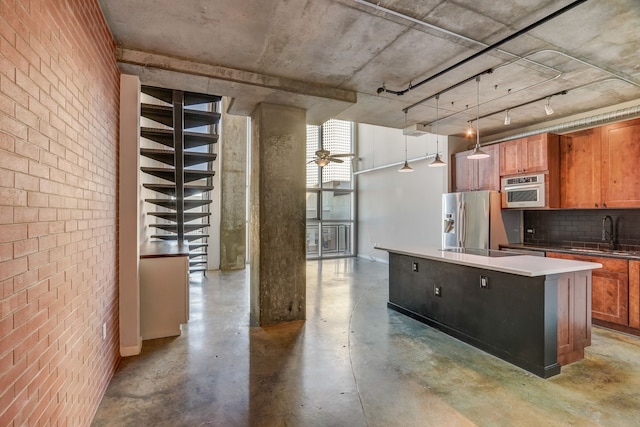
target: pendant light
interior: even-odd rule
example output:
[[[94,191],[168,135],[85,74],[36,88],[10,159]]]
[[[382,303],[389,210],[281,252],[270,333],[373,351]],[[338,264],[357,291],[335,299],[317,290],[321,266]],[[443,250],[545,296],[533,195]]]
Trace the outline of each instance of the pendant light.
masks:
[[[441,167],[446,166],[446,163],[441,160],[439,153],[439,148],[438,125],[438,118],[439,120],[438,112],[438,108],[439,94],[437,94],[435,98],[436,98],[436,119],[435,123],[436,145],[436,155],[434,160],[427,166],[432,167]]]
[[[405,128],[403,131],[404,135],[405,153],[405,160],[404,165],[397,171],[400,172],[413,172],[414,170],[410,167],[408,163],[407,150],[407,137],[406,133],[407,123],[407,111],[405,111]]]
[[[474,149],[472,153],[466,157],[470,159],[481,159],[488,158],[490,154],[488,154],[482,150],[480,145],[479,126],[479,103],[480,105],[479,96],[479,90],[480,76],[477,76],[476,80],[477,84],[477,107],[476,130],[476,144]]]

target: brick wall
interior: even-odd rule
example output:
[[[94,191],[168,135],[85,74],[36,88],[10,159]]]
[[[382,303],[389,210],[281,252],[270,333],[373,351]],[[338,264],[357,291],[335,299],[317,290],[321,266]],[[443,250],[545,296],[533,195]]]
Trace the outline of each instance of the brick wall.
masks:
[[[610,215],[614,221],[616,241],[623,246],[630,246],[630,249],[636,250],[636,246],[640,248],[640,209],[591,209],[575,210],[548,210],[528,211],[524,212],[525,243],[534,244],[559,244],[572,246],[607,247],[607,243],[601,241],[602,219],[605,215]],[[610,230],[608,221],[605,229]],[[527,230],[534,230],[534,233],[527,233]]]
[[[89,425],[118,360],[118,311],[116,222],[119,74],[114,57],[114,43],[96,0],[0,0],[0,426],[47,425]],[[107,340],[102,339],[102,323],[107,325]]]

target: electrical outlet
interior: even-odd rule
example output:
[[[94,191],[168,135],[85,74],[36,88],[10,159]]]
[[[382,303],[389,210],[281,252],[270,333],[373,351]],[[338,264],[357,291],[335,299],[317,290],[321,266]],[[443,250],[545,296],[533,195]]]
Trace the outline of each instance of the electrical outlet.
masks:
[[[412,265],[412,271],[414,272],[418,272],[418,264],[417,262],[413,262]]]
[[[480,287],[484,289],[487,289],[488,287],[489,281],[487,276],[480,276]]]
[[[441,291],[441,287],[437,286],[435,287],[434,288],[434,295],[439,297],[443,296],[440,294],[442,293]]]
[[[102,339],[105,340],[106,340],[107,330],[107,325],[105,321],[102,326]]]

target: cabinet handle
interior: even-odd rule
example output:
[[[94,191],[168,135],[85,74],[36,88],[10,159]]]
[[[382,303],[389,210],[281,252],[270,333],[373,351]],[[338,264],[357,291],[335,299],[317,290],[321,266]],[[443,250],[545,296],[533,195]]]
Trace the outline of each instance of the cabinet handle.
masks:
[[[595,208],[598,208],[598,203],[595,203]]]
[[[607,207],[606,203],[603,202],[602,206],[606,208]]]

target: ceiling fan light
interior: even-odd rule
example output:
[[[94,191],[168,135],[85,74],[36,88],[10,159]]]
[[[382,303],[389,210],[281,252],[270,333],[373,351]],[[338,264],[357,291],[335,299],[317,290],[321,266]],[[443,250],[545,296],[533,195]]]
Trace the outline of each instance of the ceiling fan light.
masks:
[[[404,173],[407,172],[413,172],[414,170],[412,169],[408,163],[409,162],[405,160],[404,165],[397,171],[400,172]]]
[[[443,161],[442,160],[438,152],[436,155],[434,159],[428,166],[431,167],[442,167],[446,166],[446,163]]]
[[[315,162],[318,166],[322,167],[326,166],[329,162],[329,160],[324,158],[319,158],[321,159],[316,159]]]

